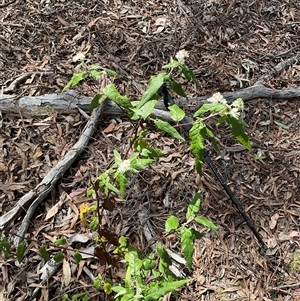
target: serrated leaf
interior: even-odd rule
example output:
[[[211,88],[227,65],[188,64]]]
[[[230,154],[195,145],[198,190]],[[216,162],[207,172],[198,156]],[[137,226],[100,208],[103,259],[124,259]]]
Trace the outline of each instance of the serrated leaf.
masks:
[[[131,161],[130,167],[135,170],[139,170],[142,169],[152,163],[155,160],[148,158],[144,158],[139,159],[136,159]]]
[[[160,298],[170,292],[172,292],[181,287],[190,281],[189,279],[183,279],[185,280],[181,280],[169,282],[164,282],[162,287],[156,288],[158,287],[154,287],[149,290],[144,298],[145,301],[149,301],[160,300]]]
[[[105,182],[105,186],[106,192],[105,190],[106,195],[109,191],[115,192],[117,195],[119,192],[119,191],[115,186],[108,182],[106,184]]]
[[[125,175],[121,173],[118,173],[116,177],[116,180],[119,186],[121,196],[123,199],[125,195],[125,191],[127,186],[127,179]]]
[[[78,251],[77,249],[74,254],[74,259],[77,265],[78,264],[80,263],[82,259],[82,256]]]
[[[211,139],[211,141],[213,145],[215,150],[219,153],[220,153],[220,150],[214,135],[212,131],[208,128],[206,128],[206,132],[207,134]]]
[[[193,235],[192,230],[188,228],[183,228],[179,231],[179,235],[181,239],[182,252],[186,261],[187,266],[190,270],[192,266],[193,253],[194,253]]]
[[[98,229],[99,221],[98,216],[93,216],[91,219],[90,225],[90,229],[93,231],[96,231]]]
[[[245,123],[244,122],[241,118],[235,118],[229,115],[227,117],[227,122],[233,134],[237,140],[249,150],[251,150],[252,149],[250,140],[249,139],[248,134],[245,132],[244,127]]]
[[[109,84],[104,87],[102,91],[105,96],[115,102],[119,106],[128,110],[132,108],[133,108],[133,106],[127,96],[122,96],[113,84]]]
[[[137,105],[136,108],[138,108],[138,109],[145,105],[148,101],[152,100],[155,95],[157,95],[157,93],[160,88],[163,84],[165,82],[169,79],[169,75],[166,73],[159,73],[159,74],[155,76],[151,76],[147,90],[144,92],[140,101]]]
[[[169,134],[173,137],[182,141],[185,141],[185,139],[180,135],[178,131],[167,122],[160,120],[154,120],[155,125],[161,130]]]
[[[67,243],[67,240],[64,238],[60,238],[55,241],[54,242],[54,243],[56,246],[61,245],[63,245]]]
[[[162,69],[166,69],[175,68],[179,66],[180,65],[178,61],[173,59],[172,57],[170,60],[170,63],[166,64],[167,65],[162,66]]]
[[[285,130],[289,130],[290,127],[289,126],[274,120],[274,123],[278,126],[284,129]]]
[[[41,256],[45,261],[49,261],[50,259],[50,257],[47,251],[46,252],[46,248],[45,245],[42,245],[39,250]]]
[[[202,105],[199,110],[198,110],[194,113],[194,117],[201,117],[204,113],[209,112],[219,113],[225,110],[229,110],[230,108],[227,104],[217,103],[206,103]]]
[[[192,70],[191,70],[184,64],[182,64],[178,66],[179,69],[183,74],[187,80],[190,80],[194,82],[197,88],[199,87],[199,84],[197,79],[195,75]]]
[[[106,97],[104,94],[96,94],[92,100],[89,106],[89,109],[90,113],[93,109],[97,108],[100,104]]]
[[[165,231],[168,232],[169,232],[178,228],[179,224],[179,221],[177,217],[178,216],[172,215],[166,220],[165,225]]]
[[[97,70],[104,69],[99,65],[91,64],[93,65],[89,65],[89,70]]]
[[[157,103],[158,99],[158,95],[157,97],[153,97],[157,99],[153,99],[149,101],[144,105],[140,108],[139,109],[135,108],[132,108],[131,111],[132,111],[136,114],[130,119],[136,120],[141,117],[142,118],[145,120],[153,111],[154,108]]]
[[[156,249],[159,256],[162,262],[163,261],[168,266],[170,266],[172,263],[171,257],[170,256],[163,245],[161,244],[157,244]]]
[[[171,118],[177,123],[181,121],[185,116],[185,112],[175,104],[173,104],[168,107],[169,109]]]
[[[113,150],[115,163],[118,165],[122,162],[122,159],[120,153],[115,149]]]
[[[64,256],[62,252],[60,251],[55,254],[53,259],[54,259],[56,263],[57,261],[57,263],[62,261],[64,258]]]
[[[67,89],[70,88],[71,88],[75,86],[81,81],[88,77],[88,72],[85,71],[80,73],[75,73],[73,74],[71,79],[63,89],[62,93],[63,92]]]
[[[192,200],[188,206],[186,215],[186,219],[189,220],[195,217],[198,212],[199,212],[201,203],[201,191],[198,191],[195,195]]]
[[[214,231],[218,230],[218,227],[212,222],[206,218],[202,216],[197,216],[196,218],[195,216],[195,221],[200,224],[204,226],[209,228],[210,230]]]
[[[168,79],[168,86],[175,92],[179,95],[183,97],[186,97],[186,95],[183,89],[181,84],[174,81],[170,79],[169,81]]]
[[[103,72],[102,71],[92,70],[91,69],[90,73],[93,78],[97,80],[98,79],[102,76]]]
[[[204,151],[205,145],[205,138],[207,133],[205,124],[199,119],[193,125],[189,132],[189,136],[191,141],[190,144],[190,150],[193,155],[195,159],[195,166],[196,170],[200,175],[202,172],[202,159]]]
[[[103,69],[109,76],[116,77],[118,76],[118,73],[113,70],[105,68]]]

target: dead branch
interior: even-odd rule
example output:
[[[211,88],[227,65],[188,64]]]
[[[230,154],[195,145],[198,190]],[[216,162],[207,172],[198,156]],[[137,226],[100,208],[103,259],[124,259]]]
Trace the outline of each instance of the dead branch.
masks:
[[[22,241],[22,240],[29,226],[32,216],[39,205],[45,198],[52,189],[55,184],[60,178],[63,173],[68,169],[82,151],[87,145],[95,130],[100,119],[100,117],[103,112],[104,103],[94,110],[79,139],[66,155],[62,158],[56,166],[49,171],[49,172],[39,185],[22,197],[14,207],[7,213],[0,217],[0,230],[2,230],[20,214],[24,211],[24,208],[28,208],[25,216],[14,240],[15,247]]]
[[[70,114],[78,112],[78,108],[88,111],[92,97],[80,96],[75,90],[71,90],[60,94],[49,94],[33,97],[23,97],[16,99],[10,95],[0,94],[0,111],[5,114],[14,116],[19,114],[20,111],[23,117],[48,116],[56,112],[63,114]],[[236,91],[222,93],[225,99],[230,103],[236,99],[241,98],[245,101],[258,98],[262,98],[277,99],[281,98],[286,99],[296,98],[300,97],[300,88],[277,90],[265,87],[264,85],[258,84],[247,88]],[[204,103],[211,95],[206,96],[174,99],[179,106],[191,105],[198,107]],[[124,111],[116,106],[111,105],[109,101],[103,110],[103,114],[114,115],[124,115]],[[159,102],[155,108],[165,110],[162,102]]]

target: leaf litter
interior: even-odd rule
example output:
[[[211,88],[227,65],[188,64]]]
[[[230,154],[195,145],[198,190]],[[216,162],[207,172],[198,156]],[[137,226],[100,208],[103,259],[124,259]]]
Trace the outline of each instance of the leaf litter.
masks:
[[[74,71],[73,56],[81,50],[91,61],[120,73],[116,83],[121,93],[125,93],[132,99],[138,99],[147,82],[148,77],[158,71],[180,49],[186,48],[190,53],[188,62],[201,82],[199,92],[187,87],[187,95],[210,95],[217,91],[229,91],[252,85],[281,61],[299,52],[299,8],[296,1],[277,1],[245,3],[241,1],[162,1],[115,1],[98,2],[50,3],[44,0],[42,8],[36,1],[25,3],[18,1],[1,9],[0,53],[1,87],[6,88],[19,76],[27,72],[39,72],[27,82],[19,82],[14,93],[32,95],[61,91]],[[294,254],[300,253],[299,218],[300,214],[299,107],[297,100],[281,100],[257,99],[245,104],[245,118],[250,136],[261,147],[250,152],[226,153],[226,161],[210,151],[218,167],[269,246],[269,257],[260,254],[254,238],[206,166],[199,182],[192,167],[193,160],[188,153],[188,145],[156,133],[148,138],[150,143],[163,151],[167,155],[145,171],[132,177],[126,199],[118,202],[113,212],[108,211],[103,223],[114,233],[128,235],[134,243],[146,250],[148,245],[138,214],[141,204],[147,208],[147,219],[155,230],[155,240],[162,237],[165,219],[174,212],[183,217],[185,207],[201,184],[203,191],[202,214],[219,226],[219,231],[206,234],[195,246],[192,282],[179,292],[178,300],[288,300],[299,296],[299,266],[292,270]],[[9,300],[19,300],[27,291],[24,281],[29,284],[29,290],[39,286],[39,281],[31,276],[39,274],[41,259],[37,254],[40,244],[48,244],[61,236],[82,235],[69,240],[72,248],[87,251],[80,267],[75,266],[69,255],[57,274],[41,292],[54,299],[60,291],[61,282],[67,285],[64,291],[91,285],[91,280],[83,266],[96,275],[99,268],[93,249],[85,240],[86,230],[80,223],[78,208],[80,203],[91,201],[80,195],[76,200],[75,192],[86,188],[109,166],[115,147],[121,154],[128,147],[133,130],[126,118],[117,118],[113,124],[104,119],[89,146],[61,179],[56,188],[37,210],[28,240],[31,248],[27,251],[21,278],[13,260],[1,261],[3,291]],[[2,117],[0,133],[0,214],[7,212],[20,197],[37,185],[50,168],[55,165],[75,142],[86,122],[81,115],[73,116],[54,115],[46,118],[23,118],[22,114],[17,118]],[[271,78],[266,84],[274,88],[299,87],[299,65],[295,64]],[[83,94],[91,96],[99,90],[97,82],[89,80],[77,89]],[[217,135],[224,145],[231,146],[237,143],[221,127]],[[178,253],[177,241],[170,239],[166,244],[173,252]],[[88,287],[93,301],[102,295]],[[55,208],[64,192],[70,196]],[[168,208],[163,204],[168,196]],[[22,222],[20,218],[13,227]],[[183,108],[193,112],[194,108]],[[149,130],[154,128],[147,124]]]

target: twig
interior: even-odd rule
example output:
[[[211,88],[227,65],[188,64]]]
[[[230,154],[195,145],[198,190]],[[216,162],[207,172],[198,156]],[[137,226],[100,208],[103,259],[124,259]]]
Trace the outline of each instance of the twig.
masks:
[[[32,75],[39,74],[46,74],[44,75],[52,74],[52,72],[29,72],[25,73],[20,76],[13,81],[11,83],[8,87],[3,89],[4,94],[5,93],[12,92],[16,90],[18,85],[22,82],[24,81]]]
[[[56,166],[51,169],[41,183],[22,197],[10,211],[0,217],[0,230],[2,230],[20,214],[24,211],[27,206],[29,208],[25,216],[14,240],[14,245],[17,247],[22,240],[29,226],[32,217],[36,209],[48,194],[64,172],[68,169],[88,143],[96,128],[103,110],[104,103],[94,110],[90,119],[86,125],[78,141],[70,150],[59,162]]]

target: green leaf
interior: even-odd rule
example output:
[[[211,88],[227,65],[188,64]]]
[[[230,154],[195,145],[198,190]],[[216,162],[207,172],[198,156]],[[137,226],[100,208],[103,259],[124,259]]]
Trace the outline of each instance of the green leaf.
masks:
[[[190,80],[194,82],[197,88],[199,87],[199,84],[197,79],[195,75],[192,70],[191,70],[184,64],[182,64],[178,66],[179,69],[183,74],[187,80]]]
[[[179,232],[179,235],[181,239],[181,241],[182,251],[188,268],[191,269],[194,250],[193,239],[194,235],[193,234],[192,229],[187,228],[183,227]]]
[[[171,104],[173,105],[168,106],[170,113],[171,118],[177,123],[182,120],[185,116],[185,112],[175,104]]]
[[[64,88],[62,92],[63,92],[67,89],[75,86],[81,81],[88,77],[89,73],[85,71],[80,73],[75,73],[73,74],[71,79]]]
[[[172,69],[178,67],[180,65],[178,61],[173,59],[172,57],[170,60],[170,63],[166,64],[167,65],[162,66],[162,69],[170,69],[170,68]]]
[[[95,192],[96,191],[92,188],[94,187],[89,187],[87,190],[87,197],[91,197]]]
[[[248,134],[245,132],[244,127],[245,123],[244,122],[241,118],[236,118],[229,115],[227,117],[227,122],[233,134],[237,140],[249,150],[251,150],[251,143],[249,139]]]
[[[195,112],[194,115],[195,119],[197,117],[202,117],[203,114],[207,112],[210,112],[219,113],[223,111],[230,110],[230,107],[226,104],[218,103],[214,103],[214,102],[212,103],[206,103],[201,106],[200,109]]]
[[[181,84],[174,81],[170,79],[169,81],[168,79],[168,86],[179,95],[183,97],[186,97],[186,95],[182,88],[182,85]]]
[[[127,186],[127,178],[124,174],[120,173],[117,173],[116,177],[115,178],[119,186],[121,196],[123,199],[125,195],[125,191]]]
[[[71,300],[74,301],[78,301],[76,300],[81,301],[88,301],[88,296],[86,292],[82,292],[84,293],[78,293],[73,295]]]
[[[98,277],[94,279],[96,280],[93,281],[93,285],[96,290],[100,291],[102,284],[102,279],[99,279]]]
[[[91,219],[90,225],[90,229],[93,231],[96,231],[98,228],[99,223],[99,219],[98,216],[93,216]]]
[[[6,258],[11,258],[11,256],[12,258],[10,245],[8,240],[5,236],[1,238],[0,243],[0,251],[2,250],[4,253]]]
[[[209,228],[210,230],[214,231],[218,230],[218,227],[212,222],[206,218],[202,216],[197,216],[196,218],[195,216],[195,221],[200,224],[204,226]]]
[[[114,78],[118,76],[118,73],[110,69],[104,68],[103,70],[110,76],[114,77]]]
[[[100,104],[106,97],[104,94],[96,94],[92,100],[89,106],[89,109],[90,113],[93,109],[97,108]]]
[[[126,237],[122,236],[119,238],[119,240],[120,248],[123,249],[121,248],[126,248],[127,246],[127,241]]]
[[[17,248],[17,258],[19,263],[21,263],[23,259],[24,254],[26,250],[26,243],[27,242],[23,241],[21,242],[20,242]]]
[[[102,70],[103,68],[99,65],[91,64],[93,65],[89,65],[88,69],[89,67],[89,70]]]
[[[165,82],[169,79],[169,75],[166,73],[159,73],[159,74],[155,76],[151,76],[147,90],[144,92],[140,101],[137,105],[136,108],[138,108],[138,109],[145,105],[148,101],[152,100],[155,95],[157,99],[157,93],[160,88],[163,84]]]
[[[115,186],[108,182],[106,182],[105,185],[105,192],[107,196],[110,191],[115,193],[118,194],[119,192],[119,191]]]
[[[220,117],[216,123],[217,126],[219,126],[223,124],[227,119],[227,115],[224,115],[220,116]]]
[[[170,255],[167,252],[165,248],[162,244],[157,244],[156,249],[158,254],[160,258],[159,265],[159,271],[163,274],[167,274],[169,266],[173,263],[172,262]]]
[[[211,141],[213,145],[215,150],[219,153],[220,153],[220,150],[214,135],[212,131],[208,128],[206,128],[206,132],[207,134],[211,139]]]
[[[163,157],[164,155],[164,153],[163,153],[157,149],[149,147],[149,148],[146,149],[146,148],[141,151],[141,155],[142,157],[155,158]]]
[[[199,119],[198,118],[191,129],[190,128],[189,135],[191,141],[190,144],[190,150],[193,155],[195,159],[195,167],[198,173],[201,174],[202,170],[202,159],[204,151],[205,143],[205,138],[207,133],[205,124]]]
[[[90,71],[91,77],[92,77],[97,80],[98,79],[102,76],[103,72],[102,71],[92,70]]]
[[[112,292],[113,282],[109,279],[105,279],[104,285],[103,286],[103,290],[106,294],[110,294]]]
[[[122,162],[122,159],[120,153],[115,149],[113,150],[115,163],[118,165]]]
[[[136,114],[130,119],[136,120],[141,117],[142,118],[145,120],[153,111],[154,108],[157,103],[158,99],[158,96],[157,99],[153,99],[149,101],[144,105],[140,108],[139,109],[133,108],[130,110],[132,111]]]
[[[178,228],[179,224],[179,221],[177,217],[178,216],[172,215],[166,220],[165,225],[165,231],[168,232],[169,232]]]
[[[62,261],[64,258],[64,256],[62,252],[61,251],[57,252],[54,256],[55,263],[56,261],[57,263]]]
[[[64,238],[60,238],[55,241],[54,242],[54,243],[56,246],[61,245],[63,245],[67,243],[67,240]]]
[[[162,287],[150,289],[143,299],[146,301],[156,301],[161,299],[159,298],[170,292],[174,292],[177,289],[188,283],[191,280],[187,279],[183,279],[185,280],[181,280],[169,282],[164,282],[162,285]]]
[[[290,127],[289,126],[274,120],[274,123],[278,126],[284,129],[285,130],[289,130]]]
[[[78,264],[80,263],[82,259],[82,256],[78,251],[77,249],[74,254],[74,259],[77,265]]]
[[[200,209],[201,199],[201,191],[198,191],[195,195],[192,200],[188,206],[187,212],[186,215],[186,219],[189,220],[195,217],[197,213],[198,213]]]
[[[133,106],[127,96],[122,96],[113,84],[108,84],[110,85],[105,86],[102,91],[105,96],[115,102],[119,106],[128,110],[132,108],[133,108]]]
[[[147,271],[152,270],[156,265],[156,261],[152,259],[148,258],[147,258],[143,260],[143,269]]]
[[[191,228],[192,233],[193,237],[192,235],[193,240],[202,238],[203,236],[203,234],[193,228]]]
[[[179,133],[176,129],[167,122],[160,120],[154,120],[155,125],[161,130],[169,134],[173,137],[182,141],[186,141],[185,140]]]
[[[130,167],[135,170],[139,170],[144,168],[150,164],[155,160],[148,158],[142,159],[142,158],[140,159],[136,159],[131,161]]]
[[[40,247],[39,251],[41,256],[45,261],[49,261],[50,259],[50,257],[47,251],[46,252],[46,248],[44,244]]]

